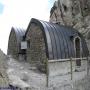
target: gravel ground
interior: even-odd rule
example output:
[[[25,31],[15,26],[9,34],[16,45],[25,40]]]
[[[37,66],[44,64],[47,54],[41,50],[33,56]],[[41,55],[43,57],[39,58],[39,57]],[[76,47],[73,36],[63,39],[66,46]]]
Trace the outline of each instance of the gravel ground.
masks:
[[[43,74],[38,71],[37,71],[35,67],[29,67],[31,66],[27,63],[23,62],[19,62],[11,58],[12,59],[8,60],[8,68],[7,73],[9,77],[9,82],[14,86],[16,86],[22,88],[30,87],[31,88],[42,88],[46,86],[46,78],[45,74]]]

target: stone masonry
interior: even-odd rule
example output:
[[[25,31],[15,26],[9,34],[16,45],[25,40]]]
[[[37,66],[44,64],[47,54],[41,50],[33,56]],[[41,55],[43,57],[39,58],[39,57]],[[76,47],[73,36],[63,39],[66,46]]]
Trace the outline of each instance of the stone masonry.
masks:
[[[18,48],[20,46],[18,46],[16,38],[16,35],[14,31],[12,31],[12,34],[10,36],[8,46],[8,54],[12,56],[14,58],[18,60],[18,55],[19,57],[18,52],[19,51]]]
[[[35,25],[36,24],[31,24],[31,25],[28,32],[26,37],[27,39],[27,45],[28,43],[27,47],[28,45],[27,49],[27,53],[26,51],[27,55],[26,53],[27,57],[27,61],[31,63],[32,64],[36,64],[34,65],[39,67],[38,68],[40,67],[40,69],[44,69],[45,71],[45,66],[47,65],[45,65],[47,57],[46,59],[46,53],[45,49],[46,51],[45,47],[45,43],[44,38],[42,32],[42,31],[39,26]]]

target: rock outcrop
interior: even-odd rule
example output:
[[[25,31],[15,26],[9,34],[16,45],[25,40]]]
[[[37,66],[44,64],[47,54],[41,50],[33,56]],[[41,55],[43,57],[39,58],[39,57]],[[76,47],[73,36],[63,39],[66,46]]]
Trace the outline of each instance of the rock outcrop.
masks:
[[[8,58],[0,49],[0,88],[3,87],[4,87],[8,88],[9,84],[8,81],[9,83],[7,72],[6,74],[7,70],[7,62]]]

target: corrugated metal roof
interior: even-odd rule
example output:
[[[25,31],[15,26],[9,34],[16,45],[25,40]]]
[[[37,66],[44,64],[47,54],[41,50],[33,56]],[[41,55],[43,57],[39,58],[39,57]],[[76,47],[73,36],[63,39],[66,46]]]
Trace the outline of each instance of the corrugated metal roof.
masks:
[[[14,49],[18,49],[18,52],[16,53],[20,53],[21,51],[20,46],[21,40],[22,42],[24,35],[25,37],[25,30],[24,29],[16,28],[12,27],[11,30],[8,43],[8,53],[7,51],[8,55],[10,52],[9,52],[11,48],[10,49],[10,45],[9,47],[10,43],[12,43],[12,41],[9,41],[15,39],[16,41],[16,43],[13,43],[12,46],[16,48]],[[14,33],[14,37],[13,35]],[[12,49],[12,51],[13,51],[13,50]]]
[[[20,42],[23,38],[23,37],[25,34],[25,30],[20,28],[16,28],[12,27],[11,32],[14,31],[15,32],[17,41]]]
[[[88,55],[88,51],[86,43],[82,35],[76,30],[70,27],[68,27],[52,23],[44,21],[39,20],[32,18],[30,23],[29,24],[28,29],[27,27],[26,35],[30,27],[30,25],[33,23],[37,23],[35,24],[39,25],[43,32],[45,40],[46,46],[46,50],[47,48],[46,52],[49,59],[62,59],[71,57],[75,57],[74,47],[73,40],[72,41],[70,37],[74,37],[79,36],[81,38],[82,44],[82,51],[83,49],[82,53],[83,57],[87,56]]]

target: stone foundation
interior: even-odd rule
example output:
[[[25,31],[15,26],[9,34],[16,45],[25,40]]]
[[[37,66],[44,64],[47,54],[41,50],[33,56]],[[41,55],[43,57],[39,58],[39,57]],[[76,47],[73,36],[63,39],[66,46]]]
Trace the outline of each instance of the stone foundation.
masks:
[[[48,67],[49,65],[49,75],[51,76],[64,75],[70,73],[71,73],[71,62],[70,61],[67,61],[63,62],[55,62],[49,63]],[[76,69],[77,70],[81,71],[86,70],[87,72],[87,60],[81,60],[81,66],[78,68],[76,65],[76,60],[73,60],[72,63],[72,70],[74,73]]]

